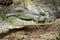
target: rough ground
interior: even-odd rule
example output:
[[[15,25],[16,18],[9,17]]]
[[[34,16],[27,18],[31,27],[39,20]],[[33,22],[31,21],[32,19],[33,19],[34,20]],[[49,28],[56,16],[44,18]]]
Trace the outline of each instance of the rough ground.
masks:
[[[57,31],[55,31],[59,28],[60,24],[60,19],[57,19],[55,23],[55,24],[48,26],[49,25],[45,26],[38,26],[31,28],[27,28],[15,29],[11,30],[7,33],[5,34],[1,34],[0,36],[0,40],[49,40],[56,37],[57,35]]]

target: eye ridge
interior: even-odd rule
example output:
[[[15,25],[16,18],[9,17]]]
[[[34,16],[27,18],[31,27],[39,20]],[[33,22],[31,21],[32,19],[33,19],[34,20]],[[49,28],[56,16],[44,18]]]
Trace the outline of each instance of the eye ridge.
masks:
[[[14,2],[11,0],[2,0],[1,2],[0,0],[0,5],[5,6],[9,6]]]

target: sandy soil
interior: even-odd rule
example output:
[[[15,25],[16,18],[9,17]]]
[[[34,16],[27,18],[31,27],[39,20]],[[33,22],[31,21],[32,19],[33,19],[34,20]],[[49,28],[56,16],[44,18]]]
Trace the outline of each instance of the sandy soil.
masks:
[[[15,29],[9,31],[8,33],[4,34],[0,34],[0,40],[49,40],[56,37],[57,35],[57,31],[55,31],[59,28],[60,30],[60,19],[57,19],[55,22],[55,24],[48,26],[49,25],[45,26],[38,26],[31,28],[27,28]]]

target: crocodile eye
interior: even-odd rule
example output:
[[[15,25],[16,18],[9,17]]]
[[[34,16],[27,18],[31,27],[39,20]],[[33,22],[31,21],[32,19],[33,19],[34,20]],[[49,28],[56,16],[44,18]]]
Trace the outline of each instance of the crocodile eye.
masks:
[[[8,6],[12,4],[14,2],[11,0],[0,0],[0,5],[4,6]]]
[[[34,0],[30,0],[32,1]]]

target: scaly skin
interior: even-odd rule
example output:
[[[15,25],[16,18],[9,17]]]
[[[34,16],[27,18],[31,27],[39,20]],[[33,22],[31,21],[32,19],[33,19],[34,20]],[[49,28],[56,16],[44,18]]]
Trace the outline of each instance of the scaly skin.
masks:
[[[36,6],[36,4],[33,3],[31,0],[23,0],[22,4],[24,5],[23,7],[25,6],[25,8],[20,9],[17,7],[19,10],[15,10],[15,11],[20,11],[19,14],[16,12],[17,13],[13,12],[13,13],[10,13],[8,11],[6,11],[5,10],[4,11],[2,10],[2,11],[0,11],[1,12],[1,14],[3,13],[3,14],[5,13],[9,15],[10,14],[10,16],[4,15],[4,16],[2,15],[1,16],[3,16],[5,19],[4,19],[4,22],[3,19],[1,18],[2,19],[2,22],[0,22],[0,33],[4,32],[4,33],[10,29],[14,29],[14,28],[21,28],[26,26],[32,26],[32,25],[50,25],[51,23],[49,24],[48,21],[52,21],[50,20],[51,18],[54,19],[54,17],[52,18],[52,17],[47,10],[49,9],[51,10],[49,7],[45,6],[42,4],[42,5]],[[15,3],[20,0],[14,0],[13,3]],[[36,18],[37,21],[40,21],[39,23],[35,21]],[[44,20],[48,20],[47,22],[44,22]],[[18,15],[15,15],[13,13],[18,14]],[[41,22],[41,20],[43,20],[43,22]],[[27,20],[24,20],[24,19],[27,19]],[[29,20],[29,19],[32,19],[32,20]],[[46,16],[47,18],[45,19]],[[38,9],[40,10],[38,11]],[[21,10],[23,11],[21,12]],[[12,9],[10,10],[11,11]],[[3,13],[3,12],[5,12]],[[41,12],[39,13],[39,12]],[[50,19],[49,18],[50,17]],[[23,18],[21,19],[21,18]],[[25,5],[24,5],[25,4]],[[20,7],[20,6],[19,6]],[[9,8],[8,9],[9,9]],[[15,9],[15,8],[14,8]],[[0,9],[1,10],[1,9]],[[13,10],[14,11],[14,10]],[[47,12],[46,12],[47,11]],[[11,15],[12,15],[12,16]]]

